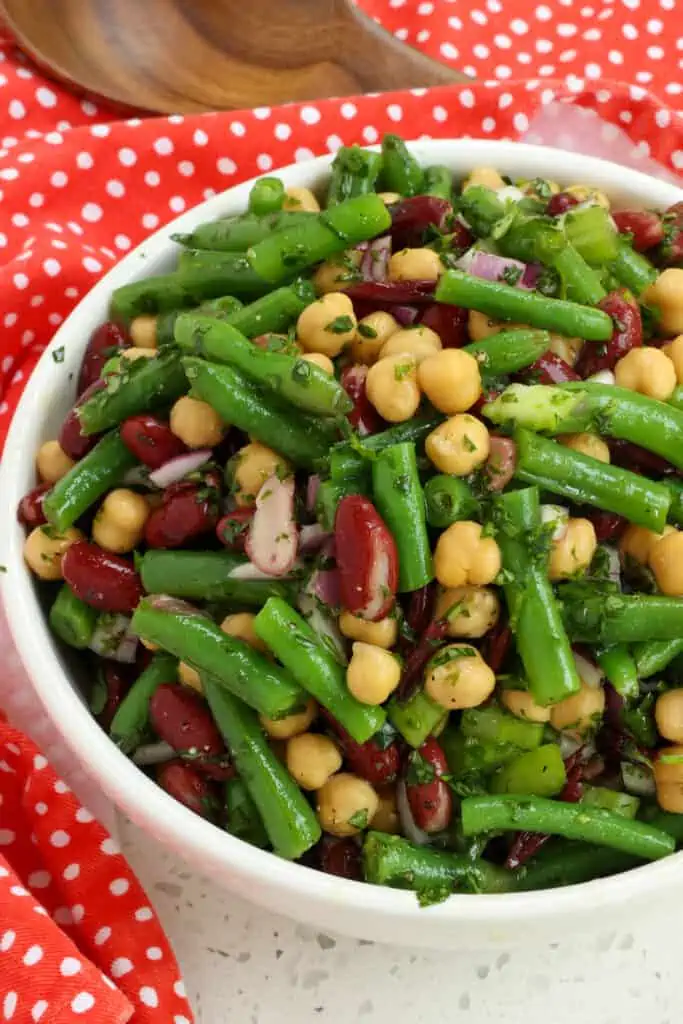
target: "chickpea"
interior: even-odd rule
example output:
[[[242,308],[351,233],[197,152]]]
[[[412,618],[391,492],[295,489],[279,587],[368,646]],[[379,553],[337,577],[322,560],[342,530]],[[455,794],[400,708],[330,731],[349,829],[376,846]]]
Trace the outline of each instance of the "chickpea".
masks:
[[[675,743],[683,743],[683,688],[677,688],[664,692],[658,696],[655,706],[655,719],[660,736]]]
[[[663,595],[679,597],[683,596],[683,533],[676,530],[672,530],[662,537],[653,545],[649,555],[649,565],[655,577],[659,589]]]
[[[71,545],[86,538],[81,531],[72,527],[60,533],[53,526],[40,526],[33,529],[24,542],[23,552],[26,563],[35,575],[44,580],[62,580],[61,562],[63,556]]]
[[[357,640],[352,647],[352,656],[347,669],[346,676],[347,687],[352,695],[363,704],[379,705],[385,702],[400,682],[401,670],[399,662],[388,650]]]
[[[120,361],[120,370],[125,369],[124,362],[133,362],[140,359],[151,359],[156,357],[157,353],[155,349],[144,347],[130,347],[119,350],[118,357]]]
[[[398,634],[398,623],[395,617],[387,617],[375,622],[367,621],[343,609],[339,617],[338,623],[340,631],[345,637],[381,648],[390,649],[396,642]]]
[[[483,637],[497,622],[500,612],[500,602],[495,591],[491,588],[466,585],[445,590],[439,597],[436,607],[437,617],[441,618],[447,614],[449,636],[475,639]]]
[[[255,499],[264,482],[271,476],[275,474],[285,476],[291,472],[291,466],[285,459],[271,449],[254,440],[242,448],[237,454],[234,465],[233,478],[236,499],[238,506],[248,506],[253,505]]]
[[[337,836],[349,836],[356,835],[370,823],[378,810],[379,800],[375,791],[369,783],[357,776],[350,773],[339,773],[332,776],[317,793],[317,812],[320,823],[324,831]]]
[[[420,388],[434,406],[440,411],[449,415],[466,412],[477,400],[481,393],[481,377],[478,361],[464,350],[449,348],[428,357],[420,363],[418,370],[418,381]]]
[[[108,494],[94,519],[92,531],[93,538],[98,545],[113,553],[125,553],[131,551],[139,545],[144,535],[144,529],[150,510],[146,500],[142,495],[125,488],[118,488]]]
[[[320,205],[316,197],[312,191],[306,187],[290,186],[285,189],[285,198],[281,209],[290,211],[311,212],[315,213],[320,211]]]
[[[679,384],[683,383],[683,334],[679,335],[666,345],[662,346],[661,350],[672,362],[676,373],[677,383]]]
[[[515,325],[490,318],[485,314],[475,310],[470,310],[468,317],[468,330],[469,336],[472,341],[481,341],[504,330],[513,328]]]
[[[387,192],[378,193],[378,197],[388,206],[400,201],[403,197],[399,193],[387,191]]]
[[[58,440],[45,441],[40,447],[36,457],[36,466],[38,474],[43,482],[54,484],[68,473],[76,463],[64,452]]]
[[[425,443],[425,450],[430,460],[440,472],[458,476],[467,476],[487,460],[490,449],[489,433],[485,425],[475,417],[466,413],[453,415],[429,434]]]
[[[660,316],[659,331],[663,336],[674,337],[683,333],[683,268],[674,267],[666,269],[660,273],[657,279],[643,294],[642,301],[658,308]]]
[[[186,687],[193,689],[200,693],[204,693],[200,675],[195,669],[185,662],[180,661],[177,670],[179,682]]]
[[[354,362],[372,366],[378,359],[385,342],[394,334],[400,330],[400,325],[391,314],[383,311],[376,311],[361,319],[358,323],[356,334],[351,346],[350,353]]]
[[[319,790],[342,767],[343,759],[338,747],[333,740],[324,735],[306,732],[292,737],[287,741],[286,752],[286,763],[288,770],[299,786],[306,790]]]
[[[506,709],[515,716],[528,721],[546,723],[550,721],[551,709],[538,704],[527,690],[505,690],[501,691],[500,698],[501,702]]]
[[[560,358],[571,367],[575,366],[584,344],[583,339],[569,337],[551,332],[550,339],[549,350]]]
[[[672,361],[666,354],[654,347],[640,347],[632,349],[616,363],[615,370],[616,385],[632,390],[661,401],[667,401],[675,389],[677,382],[676,370]]]
[[[157,350],[157,316],[143,315],[135,318],[131,323],[129,329],[130,337],[135,347],[139,349]]]
[[[417,362],[413,355],[394,355],[381,359],[369,369],[366,380],[366,393],[369,400],[384,419],[394,423],[409,420],[417,412],[421,397],[417,381]]]
[[[352,343],[356,335],[357,323],[351,299],[341,292],[328,292],[303,310],[297,321],[297,337],[305,351],[322,353],[332,358],[336,357],[346,345]]]
[[[489,167],[479,167],[473,169],[467,178],[462,182],[462,190],[463,192],[468,188],[476,185],[485,187],[496,191],[507,186],[505,182],[497,170]]]
[[[385,343],[380,354],[380,358],[386,358],[391,356],[408,354],[414,356],[418,365],[426,358],[441,350],[442,344],[438,334],[429,328],[421,326],[398,329]]]
[[[222,622],[220,628],[226,634],[241,640],[256,650],[262,653],[269,653],[269,649],[262,639],[255,632],[253,623],[255,619],[255,614],[246,612],[241,612],[228,615]]]
[[[422,280],[437,281],[445,269],[440,257],[436,251],[428,248],[407,248],[394,253],[390,258],[388,270],[388,278],[392,281],[401,281]]]
[[[610,463],[610,451],[607,445],[601,438],[594,434],[586,433],[576,433],[578,434],[565,435],[559,439],[564,446],[587,456],[605,463]]]
[[[580,203],[589,202],[603,207],[608,210],[610,209],[610,200],[604,192],[595,188],[580,184],[566,187],[563,191],[577,199]]]
[[[552,581],[570,578],[584,572],[589,566],[594,556],[597,545],[597,539],[593,525],[589,520],[582,518],[569,519],[564,535],[552,541],[549,560],[549,576]]]
[[[370,829],[391,834],[397,834],[401,833],[401,827],[394,787],[388,786],[377,791],[378,801],[378,808],[370,823]]]
[[[581,680],[581,688],[577,693],[552,706],[550,710],[550,724],[558,731],[565,732],[578,739],[594,732],[600,724],[605,708],[605,694],[602,687],[591,687]]]
[[[658,804],[662,810],[678,814],[683,813],[683,745],[674,745],[663,748],[658,751],[658,756],[654,762],[653,769]]]
[[[438,652],[427,666],[424,687],[426,693],[435,702],[448,710],[458,710],[475,707],[487,700],[495,688],[495,675],[476,649],[468,644],[449,644]]]
[[[270,719],[263,715],[258,716],[261,724],[268,735],[276,739],[288,740],[295,736],[307,731],[317,716],[318,712],[318,704],[311,698],[307,702],[304,708],[287,716],[277,719]]]
[[[619,546],[622,557],[627,556],[642,565],[648,565],[650,554],[656,543],[669,533],[674,531],[672,527],[665,527],[664,533],[660,534],[640,526],[629,524],[620,539]]]
[[[312,280],[318,295],[334,292],[338,292],[350,283],[355,278],[355,271],[360,265],[363,254],[357,250],[350,250],[320,264],[314,275]]]
[[[300,358],[317,366],[325,372],[333,376],[335,369],[334,364],[330,358],[322,353],[313,352],[311,353],[304,353]]]
[[[441,585],[448,588],[462,587],[466,584],[487,585],[492,583],[500,571],[502,562],[499,548],[493,537],[482,537],[482,525],[472,521],[459,521],[450,525],[439,537],[434,554],[434,565],[436,578]]]
[[[226,428],[221,419],[211,405],[201,400],[187,396],[182,396],[173,406],[170,413],[170,429],[187,447],[196,449],[205,448],[212,448],[221,442]]]

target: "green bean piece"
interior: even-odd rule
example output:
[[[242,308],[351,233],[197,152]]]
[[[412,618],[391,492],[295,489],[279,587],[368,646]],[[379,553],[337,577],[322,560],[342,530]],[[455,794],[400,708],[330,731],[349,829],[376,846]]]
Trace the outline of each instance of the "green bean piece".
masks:
[[[177,659],[163,653],[156,653],[147,667],[139,676],[123,699],[116,712],[109,728],[110,737],[124,753],[131,754],[141,743],[149,727],[149,707],[151,699],[160,685],[177,682]]]
[[[660,481],[666,485],[670,495],[671,503],[668,515],[669,520],[678,525],[683,526],[683,480],[672,477],[668,477]]]
[[[425,168],[421,190],[423,194],[435,196],[447,200],[451,200],[453,185],[452,174],[449,168],[442,165],[433,165]]]
[[[495,225],[505,217],[506,210],[504,205],[498,197],[496,192],[487,187],[479,185],[473,185],[464,190],[459,199],[459,210],[477,237],[488,237],[492,232]]]
[[[315,290],[310,282],[300,278],[292,284],[273,290],[225,318],[228,323],[247,337],[252,338],[265,333],[287,331],[301,313],[316,297]]]
[[[484,340],[464,346],[462,350],[477,358],[483,376],[502,376],[515,373],[531,365],[550,348],[550,335],[547,331],[519,329],[500,332]]]
[[[275,853],[286,859],[298,859],[320,839],[321,831],[313,810],[285,767],[279,760],[267,740],[253,711],[210,676],[202,674],[202,684],[214,718],[231,754],[240,777],[243,781],[257,809]]]
[[[420,747],[428,737],[441,727],[448,714],[443,707],[435,702],[422,690],[417,690],[407,701],[399,701],[397,697],[393,697],[388,704],[388,719],[410,746],[416,749]]]
[[[587,504],[624,516],[630,521],[659,533],[664,529],[670,504],[670,494],[665,485],[650,481],[636,473],[605,463],[523,429],[518,429],[514,434],[517,447],[516,478],[581,504]]]
[[[586,431],[593,425],[594,411],[591,402],[584,394],[568,397],[570,393],[560,388],[546,385],[515,384],[510,385],[495,399],[484,406],[483,415],[498,426],[517,427],[554,434]]]
[[[503,233],[502,229],[507,225],[510,218],[506,215],[499,225],[494,226],[492,233],[494,237],[501,234],[496,243],[503,255],[528,262],[539,262],[553,266],[561,252],[568,247],[562,229],[554,221],[546,217],[535,215],[529,216],[520,210],[520,204],[516,204],[511,222]]]
[[[628,289],[638,298],[657,278],[657,270],[645,256],[633,249],[632,245],[624,237],[619,237],[616,257],[609,265],[610,270],[618,280],[620,284]]]
[[[263,849],[270,847],[270,841],[257,808],[243,780],[237,776],[226,781],[224,791],[225,804],[227,820],[226,829],[229,833],[256,847]]]
[[[420,589],[434,578],[433,563],[425,516],[425,500],[419,477],[414,443],[405,443],[385,448],[372,462],[372,482],[375,505],[393,535],[397,549],[399,565],[399,591],[405,593]]]
[[[76,410],[82,432],[87,435],[95,434],[115,426],[134,415],[171,404],[188,391],[187,380],[178,354],[171,349],[153,358],[124,361],[122,370],[118,373],[108,377],[105,388],[97,391]]]
[[[321,704],[328,710],[357,743],[364,743],[380,729],[386,718],[386,713],[381,707],[362,704],[353,697],[346,686],[345,671],[332,652],[302,617],[280,598],[271,598],[254,619],[254,628],[257,634],[291,673],[294,679]]]
[[[583,793],[580,803],[590,806],[602,808],[615,814],[631,819],[636,817],[640,803],[640,799],[628,793],[597,786],[590,786],[583,783]]]
[[[614,260],[618,254],[618,241],[619,237],[608,210],[596,204],[578,209],[571,209],[563,217],[564,230],[567,240],[590,265],[599,266]]]
[[[514,624],[515,641],[534,700],[543,706],[556,703],[579,691],[580,683],[572,653],[548,576],[547,555],[540,518],[539,493],[535,486],[499,495],[495,500],[494,509],[497,541],[501,551],[503,567],[510,580],[503,585],[511,620]]]
[[[313,468],[316,462],[326,456],[335,440],[336,431],[333,425],[327,427],[324,421],[305,416],[285,407],[273,397],[267,396],[245,376],[232,366],[213,364],[197,358],[185,358],[182,362],[194,394],[210,404],[222,419],[288,458],[297,465]]]
[[[516,758],[520,753],[520,748],[513,744],[479,740],[472,737],[467,737],[456,727],[449,725],[438,738],[445,755],[451,773],[455,779],[462,779],[466,777],[490,775],[494,770]]]
[[[581,304],[595,306],[604,298],[607,293],[601,282],[599,273],[593,269],[573,246],[565,244],[553,260],[552,265],[559,274],[563,283],[567,299]]]
[[[600,808],[551,800],[540,797],[521,797],[509,795],[468,796],[461,804],[463,832],[466,836],[495,831],[524,831],[539,832],[611,847],[647,860],[654,860],[672,853],[675,847],[674,839],[665,832],[637,820],[630,820]]]
[[[248,211],[260,217],[281,212],[286,196],[285,188],[281,179],[274,176],[269,176],[257,180],[250,191],[248,202]],[[253,244],[253,241],[248,243]]]
[[[360,493],[353,482],[349,491],[344,483],[329,479],[321,481],[316,495],[315,508],[316,517],[321,526],[328,531],[333,531],[337,508],[342,498],[352,493]]]
[[[302,211],[283,211],[279,208],[264,214],[258,214],[252,210],[238,216],[202,224],[188,234],[177,234],[172,236],[172,240],[189,249],[222,252],[243,253],[251,246],[269,236],[272,232],[289,226],[306,222],[313,214]]]
[[[527,323],[532,326],[570,336],[578,336],[588,340],[605,341],[611,337],[613,327],[611,318],[601,310],[588,307],[564,300],[547,297],[537,292],[524,291],[500,282],[480,279],[459,270],[447,270],[440,279],[435,294],[436,301],[478,310],[493,318]]]
[[[263,580],[245,580],[234,578],[231,574],[241,566],[249,564],[245,557],[226,551],[175,550],[152,549],[145,552],[140,562],[139,569],[144,589],[149,593],[162,593],[189,600],[229,601],[253,608],[261,608],[269,597],[277,596],[287,599],[294,597],[295,584],[281,579]]]
[[[515,871],[515,888],[522,891],[540,890],[577,884],[629,870],[642,862],[639,858],[612,848],[559,840],[553,840],[526,864]]]
[[[429,479],[425,485],[424,492],[427,522],[432,527],[444,529],[454,522],[471,518],[479,512],[479,504],[467,482],[463,479],[442,474],[437,474]]]
[[[510,744],[522,750],[532,750],[538,748],[543,741],[544,729],[543,723],[528,721],[517,717],[496,705],[492,704],[484,707],[466,709],[462,714],[460,726],[463,735],[486,743],[493,742]]]
[[[105,493],[120,484],[128,471],[137,465],[137,461],[121,440],[118,429],[104,435],[90,452],[74,465],[71,470],[54,485],[43,501],[43,510],[48,522],[60,532],[70,527]]]
[[[675,409],[683,411],[683,385],[678,385],[668,400],[668,403]]]
[[[363,843],[363,869],[366,883],[416,891],[423,905],[439,902],[455,891],[478,893],[498,893],[510,891],[514,888],[514,874],[483,859],[473,859],[466,855],[442,852],[425,846],[416,846],[398,836],[369,830]]]
[[[396,192],[403,196],[409,197],[419,194],[422,190],[424,173],[418,161],[409,151],[404,141],[398,135],[388,134],[382,138],[382,186],[385,191]]]
[[[627,647],[623,645],[616,645],[611,647],[599,648],[596,652],[597,661],[609,681],[620,696],[628,703],[634,702],[639,695],[638,673],[635,659]]]
[[[637,674],[640,679],[648,678],[662,671],[679,655],[683,653],[683,639],[678,638],[667,640],[648,640],[635,645],[633,649]]]
[[[349,199],[319,214],[315,214],[304,223],[294,225],[273,232],[248,250],[247,256],[252,272],[272,285],[281,283],[307,268],[334,255],[387,231],[391,223],[390,215],[382,200],[375,194],[370,193]]]
[[[551,797],[560,793],[566,782],[566,770],[559,746],[553,742],[521,754],[508,762],[495,773],[491,781],[491,792],[547,797]]]
[[[60,589],[50,609],[48,621],[51,629],[59,638],[70,646],[79,649],[86,649],[91,641],[98,616],[97,610],[82,602],[65,582]]]
[[[683,634],[683,599],[644,594],[621,594],[612,590],[605,593],[585,583],[569,583],[559,586],[558,593],[562,606],[562,614],[566,629],[573,640],[605,646],[634,643],[639,641],[679,639]]]
[[[365,150],[356,145],[348,147],[341,147],[333,160],[327,195],[327,209],[353,197],[373,192],[382,166],[382,158],[380,153]]]
[[[220,319],[224,319],[243,307],[243,303],[238,299],[232,296],[224,296],[204,303],[197,307],[197,312]],[[158,315],[156,319],[156,335],[157,347],[162,350],[175,344],[174,333],[175,323],[179,314],[176,310]]]
[[[353,407],[353,403],[334,376],[302,358],[259,348],[228,323],[222,322],[191,312],[181,314],[176,321],[175,336],[178,346],[185,351],[194,351],[212,362],[231,365],[257,385],[273,392],[285,402],[318,416],[333,416],[346,415]]]
[[[343,484],[351,478],[361,480],[366,486],[370,483],[371,460],[362,456],[352,448],[339,447],[330,453],[329,464],[330,478],[337,483]]]
[[[665,812],[655,808],[650,808],[647,812],[645,819],[650,824],[668,833],[674,840],[677,846],[683,845],[683,815]]]
[[[351,450],[339,449],[330,453],[330,479],[324,480],[319,485],[315,503],[316,517],[323,527],[328,530],[333,530],[338,505],[343,497],[353,494],[360,494],[371,497],[372,491],[370,476],[370,463]]]
[[[636,743],[646,748],[655,747],[659,741],[659,737],[654,715],[656,692],[649,692],[640,702],[630,706],[626,706],[622,708],[621,716],[624,727],[633,738]],[[624,772],[624,766],[622,766],[622,777]]]
[[[277,718],[286,716],[305,704],[305,696],[288,673],[244,642],[222,632],[217,625],[202,613],[195,611],[170,611],[158,606],[160,598],[148,597],[140,602],[133,616],[131,628],[140,637],[156,644],[202,673],[208,673],[222,686],[267,718]]]

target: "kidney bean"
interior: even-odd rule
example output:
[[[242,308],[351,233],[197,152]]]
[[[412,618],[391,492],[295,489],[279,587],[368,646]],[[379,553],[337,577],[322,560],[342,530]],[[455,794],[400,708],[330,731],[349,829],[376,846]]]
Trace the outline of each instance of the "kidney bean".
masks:
[[[591,508],[586,508],[582,513],[585,517],[591,521],[595,530],[597,541],[601,543],[618,539],[627,525],[627,520],[620,516],[615,514]]]
[[[433,619],[427,626],[418,643],[407,657],[404,664],[400,682],[396,692],[399,700],[404,701],[408,700],[419,686],[425,666],[436,651],[440,642],[445,639],[448,633],[448,621],[444,619]]]
[[[187,449],[183,442],[173,434],[168,424],[149,414],[141,414],[125,420],[121,427],[121,440],[137,459],[152,470],[157,469],[172,459],[185,453]]]
[[[183,805],[202,817],[214,821],[217,815],[218,801],[212,783],[192,766],[185,762],[179,760],[169,762],[159,767],[156,774],[157,782],[166,792]]]
[[[416,635],[421,635],[428,626],[432,618],[436,594],[436,587],[433,581],[413,592],[409,596],[405,618],[408,626],[413,630]]]
[[[383,741],[380,734],[372,737],[361,745],[354,740],[328,710],[321,708],[321,714],[336,734],[345,759],[352,771],[374,786],[382,786],[393,782],[397,778],[400,767],[400,750],[397,742],[391,740],[387,742]]]
[[[398,557],[394,538],[372,503],[365,496],[351,495],[343,498],[338,505],[335,520],[336,554],[342,604],[346,609],[354,614],[371,621],[377,621],[385,617],[393,607],[398,583]]]
[[[426,307],[420,318],[420,324],[433,330],[438,334],[444,348],[458,348],[467,343],[469,339],[467,327],[468,321],[468,310],[461,307],[437,303],[433,303]]]
[[[639,306],[631,294],[623,288],[611,292],[598,303],[598,307],[611,316],[614,324],[613,332],[609,341],[603,344],[591,342],[584,344],[575,368],[582,378],[587,378],[602,370],[612,370],[618,361],[633,348],[641,346],[643,339],[642,322]]]
[[[556,384],[571,381],[577,381],[581,379],[580,375],[564,360],[558,355],[549,350],[519,376],[525,379],[529,377],[541,384]]]
[[[512,439],[492,434],[490,438],[490,453],[484,469],[488,488],[492,491],[500,491],[504,489],[514,476],[517,455],[515,443]]]
[[[108,730],[118,708],[130,689],[137,674],[137,669],[132,666],[119,663],[109,660],[100,661],[102,682],[106,691],[106,698],[103,709],[96,715],[97,720],[104,729]]]
[[[228,513],[220,519],[216,528],[216,534],[220,542],[229,550],[241,553],[245,551],[245,545],[250,523],[254,512],[253,508],[241,507]]]
[[[95,393],[105,387],[105,382],[101,380],[96,380],[81,394],[76,403],[67,415],[61,427],[58,440],[62,448],[70,458],[78,461],[93,448],[98,439],[98,435],[85,436],[82,432],[78,412],[78,408]]]
[[[439,777],[448,774],[449,770],[444,752],[435,738],[429,737],[416,752],[410,755],[406,776],[406,792],[412,816],[417,827],[428,833],[440,832],[447,828],[451,820],[453,809],[453,798],[449,786]]]
[[[80,395],[96,381],[100,378],[101,372],[106,362],[122,348],[129,346],[130,342],[125,329],[120,325],[110,321],[103,324],[96,328],[89,340],[81,366],[78,383],[78,394]]]
[[[436,196],[420,195],[399,200],[389,208],[392,223],[390,231],[394,252],[406,248],[423,246],[425,239],[425,233],[428,228],[443,228],[452,212],[452,204],[447,200]]]
[[[317,849],[319,866],[322,871],[336,876],[353,880],[361,880],[362,876],[360,846],[351,838],[338,838],[324,835]]]
[[[176,752],[189,761],[201,772],[217,779],[224,779],[232,775],[232,767],[222,738],[216,726],[206,703],[199,695],[177,684],[160,684],[150,701],[149,708],[150,723],[157,736],[169,744]]]
[[[176,548],[181,547],[192,538],[214,530],[218,521],[218,507],[217,492],[214,487],[186,481],[182,481],[167,488],[163,496],[162,504],[151,513],[145,525],[145,539],[148,546],[154,548]]]
[[[375,433],[383,429],[385,422],[368,399],[366,392],[366,381],[369,367],[362,365],[350,365],[343,370],[340,379],[341,385],[354,403],[354,407],[347,417],[352,426],[363,436]]]
[[[500,672],[511,645],[512,639],[512,632],[508,623],[500,619],[484,638],[481,652],[483,658],[496,675]]]
[[[94,543],[79,541],[71,546],[62,558],[62,572],[65,580],[81,600],[100,611],[127,614],[132,612],[143,595],[143,589],[140,577],[130,561],[104,550]]]
[[[676,467],[658,455],[639,446],[626,441],[614,439],[609,442],[611,461],[617,465],[645,475],[669,475],[677,473]]]
[[[571,194],[566,192],[560,192],[553,195],[548,201],[546,208],[546,214],[549,216],[559,216],[578,204],[579,200]]]
[[[344,291],[353,301],[359,300],[372,301],[373,309],[382,308],[382,303],[393,304],[410,304],[432,302],[435,288],[435,282],[430,280],[415,280],[413,281],[390,281],[386,282],[372,281],[357,282],[348,286]]]
[[[676,202],[663,214],[662,223],[664,237],[662,241],[650,255],[659,266],[664,267],[678,265],[683,259],[683,202]]]
[[[51,489],[52,485],[48,483],[44,483],[37,486],[27,493],[20,501],[17,510],[17,518],[20,523],[32,529],[38,526],[44,525],[47,521],[43,511],[43,500],[45,496]]]
[[[624,210],[611,214],[620,234],[631,234],[633,248],[639,252],[645,252],[662,242],[664,237],[664,229],[660,215],[651,211],[637,210]]]

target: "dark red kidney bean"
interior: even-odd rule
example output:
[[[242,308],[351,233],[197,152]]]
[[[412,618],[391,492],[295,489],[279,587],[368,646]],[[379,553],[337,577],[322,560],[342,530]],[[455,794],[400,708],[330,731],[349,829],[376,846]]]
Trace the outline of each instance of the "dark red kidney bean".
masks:
[[[134,666],[126,665],[109,660],[100,661],[103,683],[106,690],[106,699],[103,709],[95,716],[102,727],[108,730],[118,708],[130,689],[137,674],[137,670]]]
[[[475,242],[475,238],[469,228],[459,220],[455,219],[449,226],[449,243],[452,251],[463,252],[472,246]]]
[[[467,329],[468,319],[468,310],[461,307],[437,303],[433,303],[426,307],[420,318],[420,324],[432,329],[438,334],[444,348],[458,348],[468,343],[469,338]]]
[[[127,333],[121,325],[113,322],[105,322],[93,332],[86,348],[78,380],[78,394],[80,395],[98,379],[107,360],[123,347],[128,347],[130,343]]]
[[[409,760],[406,776],[406,793],[411,813],[417,827],[428,833],[440,832],[446,829],[450,823],[453,811],[453,802],[452,793],[447,783],[441,780],[441,776],[450,773],[445,755],[437,740],[433,737],[429,737]]]
[[[548,201],[546,208],[546,214],[550,216],[559,216],[578,204],[579,200],[571,194],[566,192],[559,192],[552,196]]]
[[[359,282],[348,286],[344,291],[353,301],[360,300],[373,302],[373,309],[382,308],[382,303],[393,304],[410,304],[431,302],[436,285],[434,281],[422,280],[413,281],[393,281],[387,282],[371,281]]]
[[[628,234],[632,236],[632,244],[634,249],[640,252],[645,252],[662,242],[664,235],[664,229],[660,215],[652,211],[634,210],[615,211],[612,216],[618,230],[622,234]]]
[[[662,221],[664,236],[662,241],[650,254],[654,261],[661,267],[665,267],[677,265],[683,260],[683,202],[678,202],[669,207],[663,216]]]
[[[660,456],[632,443],[623,440],[613,439],[608,442],[610,450],[611,461],[618,466],[647,475],[669,475],[677,473],[677,468]]]
[[[127,614],[132,613],[143,594],[142,580],[130,561],[104,550],[94,543],[80,541],[69,547],[62,560],[62,572],[65,580],[77,596],[88,605],[100,611]]]
[[[530,378],[534,381],[541,384],[557,384],[572,381],[577,381],[581,379],[580,375],[564,360],[558,355],[549,350],[519,376],[524,379]]]
[[[450,201],[436,196],[420,195],[399,200],[389,207],[392,222],[390,230],[394,252],[406,248],[423,246],[425,231],[429,228],[443,228],[453,210]]]
[[[380,786],[392,783],[397,778],[400,768],[400,750],[397,742],[391,742],[386,745],[382,744],[374,737],[361,744],[357,743],[331,714],[326,709],[321,708],[322,715],[337,735],[346,762],[353,772],[375,786]]]
[[[172,683],[163,683],[156,690],[149,703],[149,716],[151,725],[158,737],[168,743],[177,753],[213,756],[222,755],[225,751],[225,745],[212,717],[207,704],[198,694],[178,684]]]
[[[43,511],[43,500],[45,496],[52,488],[52,484],[48,483],[44,483],[37,486],[27,493],[20,501],[17,510],[17,518],[20,523],[32,529],[45,524],[47,520]]]
[[[168,461],[187,452],[187,448],[181,440],[173,434],[168,424],[149,414],[141,414],[125,420],[121,427],[121,440],[137,459],[152,470],[158,469]]]
[[[228,513],[220,519],[216,528],[216,534],[219,541],[229,550],[236,552],[243,553],[245,549],[245,545],[250,523],[254,513],[254,508],[241,507]]]
[[[517,455],[515,443],[512,439],[492,434],[490,434],[490,451],[484,471],[488,488],[492,491],[500,491],[504,489],[514,476]]]
[[[512,640],[512,630],[507,622],[499,620],[493,628],[484,636],[481,652],[483,658],[495,674],[499,673],[510,649]]]
[[[170,761],[159,767],[156,774],[158,784],[176,800],[200,816],[209,820],[215,820],[217,809],[217,800],[214,788],[208,778],[198,772],[196,768],[183,761]]]
[[[598,303],[598,307],[611,316],[614,326],[611,338],[604,344],[589,342],[585,343],[578,358],[576,370],[584,379],[602,370],[612,370],[618,361],[633,348],[641,346],[643,341],[642,320],[638,303],[627,289],[619,289],[609,293]]]
[[[218,521],[218,510],[215,492],[205,485],[188,482],[182,482],[168,487],[164,494],[162,505],[153,511],[146,522],[145,531],[145,539],[148,546],[154,548],[177,548],[182,546],[192,538],[214,530]]]
[[[355,880],[361,880],[362,876],[361,859],[361,851],[359,845],[351,838],[338,838],[324,835],[317,849],[319,867],[323,872],[340,877]]]
[[[393,607],[398,583],[398,557],[394,538],[372,503],[365,496],[351,495],[343,498],[338,505],[335,520],[336,556],[342,605],[350,612],[371,621],[377,621],[385,617]]]
[[[347,417],[352,426],[356,429],[361,436],[367,436],[383,429],[385,422],[371,403],[367,396],[366,385],[368,367],[363,365],[350,365],[343,370],[340,379],[341,385],[354,403],[354,407]]]
[[[77,411],[82,404],[95,393],[105,387],[105,382],[101,380],[96,380],[81,394],[76,403],[67,415],[62,425],[58,439],[61,447],[71,459],[78,461],[93,448],[97,441],[99,435],[93,435],[87,436],[82,433]]]
[[[596,536],[598,542],[606,542],[618,539],[627,525],[627,520],[618,515],[600,510],[589,508],[582,511],[582,515],[590,520],[594,527]]]
[[[413,592],[409,595],[408,604],[405,615],[407,624],[418,637],[426,630],[432,618],[436,595],[436,587],[433,581]]]
[[[426,664],[435,653],[441,641],[445,640],[448,633],[448,621],[444,619],[434,619],[427,626],[418,643],[406,658],[397,690],[397,698],[402,701],[408,700],[419,687]]]

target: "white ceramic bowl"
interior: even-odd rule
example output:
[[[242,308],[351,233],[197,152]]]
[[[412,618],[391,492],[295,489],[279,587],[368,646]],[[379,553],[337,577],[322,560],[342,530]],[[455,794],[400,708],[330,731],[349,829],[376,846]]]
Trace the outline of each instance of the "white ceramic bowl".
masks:
[[[480,947],[514,943],[530,938],[553,940],[591,922],[612,928],[618,920],[671,898],[673,886],[683,887],[683,853],[621,875],[564,889],[534,893],[494,896],[456,895],[440,905],[420,910],[413,894],[343,880],[292,864],[237,840],[189,812],[138,770],[106,737],[83,702],[48,629],[32,579],[22,560],[23,533],[14,516],[19,499],[34,485],[34,455],[41,441],[55,436],[74,398],[74,381],[89,334],[105,317],[113,288],[170,268],[177,247],[169,240],[172,232],[187,232],[201,222],[244,211],[251,183],[247,182],[194,208],[154,235],[123,260],[83,300],[58,331],[27,386],[13,422],[0,469],[0,561],[8,570],[1,578],[9,623],[21,658],[46,709],[69,746],[102,789],[133,821],[229,888],[263,906],[317,926],[367,939],[434,948]],[[545,177],[566,183],[582,182],[600,187],[617,200],[661,209],[683,198],[682,190],[623,167],[569,152],[504,142],[462,140],[416,142],[410,146],[423,164],[446,164],[460,178],[476,165],[490,165],[514,177]],[[320,186],[325,179],[332,157],[323,157],[279,171],[286,185]],[[51,352],[63,345],[65,361],[55,364]]]

